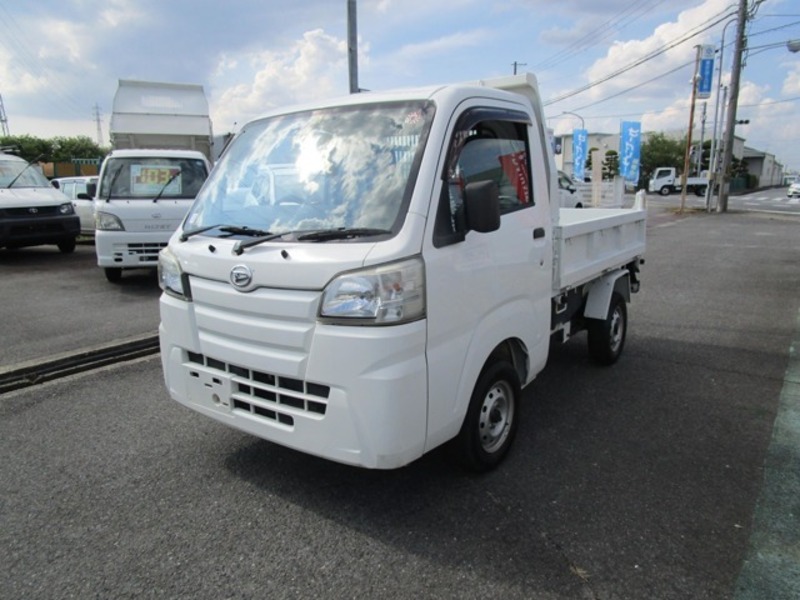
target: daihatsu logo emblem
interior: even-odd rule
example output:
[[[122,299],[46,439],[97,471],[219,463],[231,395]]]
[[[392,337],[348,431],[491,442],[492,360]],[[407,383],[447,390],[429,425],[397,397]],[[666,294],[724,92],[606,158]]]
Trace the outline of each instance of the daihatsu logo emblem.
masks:
[[[33,214],[37,214],[39,212],[37,208],[34,208],[32,207],[28,209],[29,213]]]
[[[236,288],[243,289],[249,286],[252,282],[253,275],[251,269],[245,265],[235,265],[230,272],[230,281]]]

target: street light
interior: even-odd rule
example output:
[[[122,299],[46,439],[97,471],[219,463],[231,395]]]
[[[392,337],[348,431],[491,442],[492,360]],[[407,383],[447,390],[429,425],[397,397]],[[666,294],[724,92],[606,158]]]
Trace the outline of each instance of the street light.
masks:
[[[568,111],[562,111],[562,114],[565,114],[574,116],[581,120],[581,129],[585,129],[585,123],[583,117],[582,117],[576,113]]]
[[[795,53],[800,52],[800,39],[798,40],[791,40],[787,42],[787,47],[790,52]]]

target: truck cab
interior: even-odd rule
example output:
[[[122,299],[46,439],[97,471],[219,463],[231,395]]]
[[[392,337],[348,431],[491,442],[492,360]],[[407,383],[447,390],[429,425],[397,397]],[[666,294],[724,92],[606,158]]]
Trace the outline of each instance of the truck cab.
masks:
[[[210,163],[202,153],[196,151],[176,150],[139,150],[113,150],[103,161],[94,200],[95,230],[95,247],[98,266],[104,269],[105,276],[111,282],[120,281],[123,270],[135,268],[157,268],[158,252],[167,244],[172,233],[177,229],[210,171]]]

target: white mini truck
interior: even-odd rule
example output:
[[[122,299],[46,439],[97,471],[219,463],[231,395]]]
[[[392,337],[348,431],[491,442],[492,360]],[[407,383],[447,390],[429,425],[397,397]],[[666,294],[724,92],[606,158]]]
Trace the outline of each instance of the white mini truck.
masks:
[[[104,160],[99,175],[99,182],[93,202],[93,211],[95,219],[95,248],[98,266],[102,268],[109,282],[120,282],[124,269],[157,268],[159,251],[166,246],[172,234],[181,224],[211,168],[206,156],[197,151],[164,149],[129,149],[112,151]]]
[[[527,74],[497,80],[384,93],[367,93],[277,112],[245,125],[217,165],[180,228],[160,255],[160,342],[165,381],[171,397],[195,411],[266,440],[341,463],[381,469],[398,468],[447,442],[468,467],[485,471],[500,462],[513,442],[520,414],[521,390],[546,366],[551,336],[563,341],[587,328],[590,354],[602,364],[615,363],[623,349],[627,324],[626,304],[638,287],[637,271],[645,248],[645,208],[639,203],[631,209],[559,209],[557,173],[546,138],[543,114],[534,76]]]

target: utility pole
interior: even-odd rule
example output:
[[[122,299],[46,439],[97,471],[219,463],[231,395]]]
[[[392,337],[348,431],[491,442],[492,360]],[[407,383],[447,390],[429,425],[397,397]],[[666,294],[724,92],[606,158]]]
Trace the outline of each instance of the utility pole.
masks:
[[[513,67],[513,74],[516,75],[518,66],[527,66],[527,63],[520,63],[516,61],[515,61],[512,63]]]
[[[348,35],[348,53],[349,75],[349,88],[351,94],[359,93],[360,90],[358,80],[358,66],[357,27],[357,13],[356,0],[348,0],[347,5]]]
[[[722,213],[727,211],[730,180],[728,173],[732,160],[732,154],[734,138],[742,62],[742,57],[746,43],[745,36],[745,30],[747,18],[747,0],[739,0],[737,19],[737,32],[735,41],[733,61],[731,73],[730,92],[728,108],[725,122],[723,155],[721,167],[721,178],[717,211]]]
[[[95,119],[96,123],[96,127],[97,143],[99,147],[103,145],[102,137],[101,120],[100,106],[96,103],[93,108],[93,115]]]
[[[701,125],[699,145],[699,152],[697,152],[697,158],[696,175],[701,176],[704,152],[705,132],[705,128],[707,117],[707,102],[704,101],[701,119]],[[710,161],[709,166],[710,168]]]
[[[692,133],[694,122],[695,105],[697,92],[699,63],[700,65],[701,45],[696,46],[696,61],[693,76],[691,81],[692,85],[692,90],[690,106],[690,114],[685,153],[683,171],[681,177],[681,199],[679,212],[681,215],[684,211],[686,199],[687,178],[691,163],[691,155]]]
[[[10,136],[8,125],[8,123],[2,99],[2,95],[0,95],[0,126],[2,129],[2,136]]]

